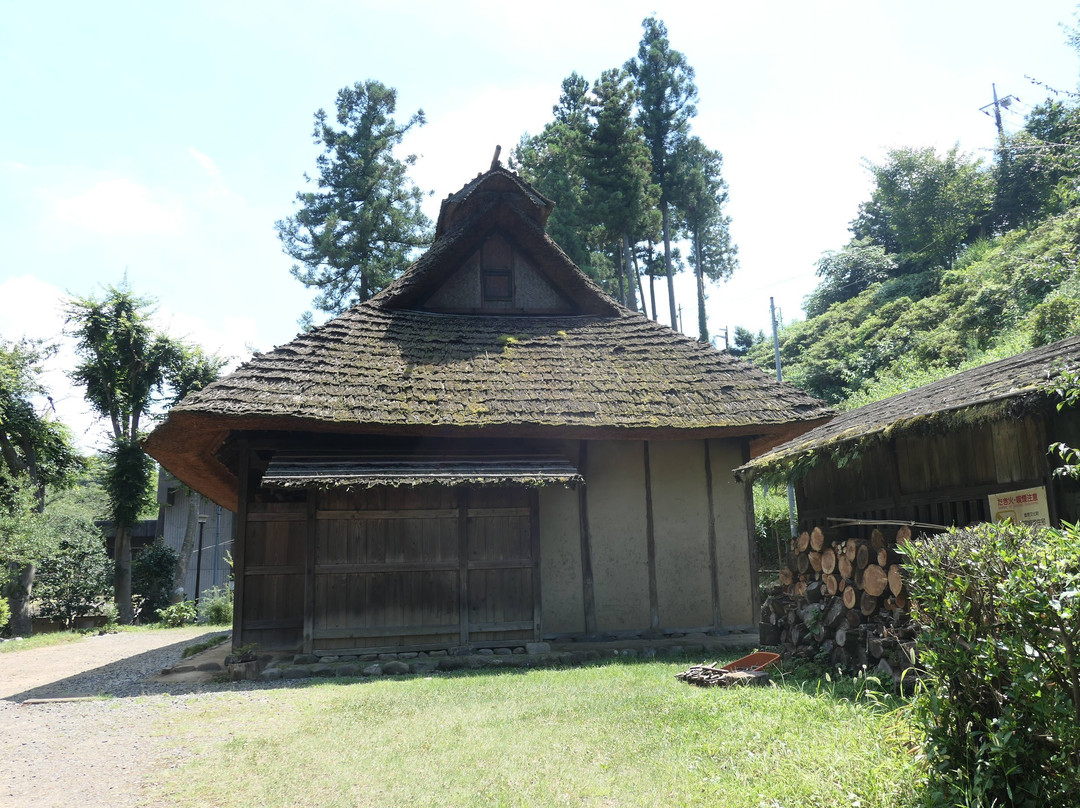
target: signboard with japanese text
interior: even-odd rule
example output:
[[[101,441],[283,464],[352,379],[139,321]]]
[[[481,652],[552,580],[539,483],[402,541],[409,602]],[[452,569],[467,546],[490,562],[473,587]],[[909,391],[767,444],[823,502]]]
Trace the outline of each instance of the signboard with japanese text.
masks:
[[[988,498],[991,517],[996,522],[1008,520],[1015,524],[1023,524],[1033,526],[1048,526],[1050,522],[1046,491],[1044,486],[1020,490],[991,494]]]

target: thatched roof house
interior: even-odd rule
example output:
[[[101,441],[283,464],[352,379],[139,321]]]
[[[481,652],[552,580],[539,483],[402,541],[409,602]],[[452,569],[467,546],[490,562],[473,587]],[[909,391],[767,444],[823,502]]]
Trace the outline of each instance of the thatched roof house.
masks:
[[[795,482],[801,524],[822,526],[827,518],[906,520],[946,526],[992,520],[991,495],[1042,487],[1050,521],[1080,518],[1080,505],[1074,485],[1053,477],[1047,447],[1054,441],[1080,442],[1080,418],[1075,411],[1057,411],[1053,380],[1065,369],[1080,369],[1080,335],[956,374],[931,384],[838,415],[830,421],[776,447],[736,470],[743,479],[765,476],[788,478]]]
[[[511,172],[495,167],[443,201],[433,247],[382,294],[249,363],[177,406],[146,442],[146,449],[177,477],[224,506],[238,510],[236,643],[296,644],[319,653],[373,647],[444,647],[449,644],[507,645],[551,635],[750,626],[754,623],[748,505],[730,470],[753,455],[822,421],[829,413],[818,401],[740,361],[615,304],[543,232],[552,203]]]

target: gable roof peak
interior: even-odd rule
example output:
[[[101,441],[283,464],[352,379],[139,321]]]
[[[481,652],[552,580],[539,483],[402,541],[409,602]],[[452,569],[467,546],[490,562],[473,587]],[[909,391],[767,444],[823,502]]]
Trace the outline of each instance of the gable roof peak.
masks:
[[[447,196],[442,202],[436,228],[435,240],[437,241],[453,230],[479,209],[498,201],[507,203],[537,223],[542,230],[555,205],[553,201],[542,194],[514,172],[502,167],[496,156],[489,171],[480,173],[458,191]]]

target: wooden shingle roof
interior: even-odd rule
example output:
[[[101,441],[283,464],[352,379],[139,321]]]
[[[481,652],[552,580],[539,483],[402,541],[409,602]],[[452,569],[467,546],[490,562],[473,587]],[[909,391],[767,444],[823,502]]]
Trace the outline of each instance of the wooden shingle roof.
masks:
[[[962,372],[930,384],[840,414],[828,422],[766,452],[737,470],[740,476],[754,476],[773,469],[778,470],[808,456],[834,450],[848,443],[900,432],[918,425],[937,415],[954,411],[975,408],[987,409],[1013,399],[1018,400],[1044,394],[1053,378],[1063,369],[1080,367],[1080,335]]]
[[[580,272],[542,230],[550,202],[514,188],[525,183],[503,169],[492,170],[443,203],[457,205],[456,213],[439,219],[450,223],[427,254],[381,294],[287,344],[253,358],[232,373],[175,406],[146,442],[146,450],[179,478],[224,505],[235,502],[235,478],[213,455],[230,432],[258,430],[364,434],[560,438],[749,436],[764,449],[812,426],[832,414],[820,401],[747,363],[689,338],[617,304]],[[458,314],[419,310],[424,298],[464,260],[493,226],[513,239],[543,279],[576,305],[572,315]]]

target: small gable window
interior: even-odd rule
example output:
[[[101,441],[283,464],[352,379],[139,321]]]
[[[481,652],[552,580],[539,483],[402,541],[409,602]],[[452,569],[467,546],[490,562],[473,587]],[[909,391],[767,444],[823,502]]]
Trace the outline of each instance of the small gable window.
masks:
[[[482,274],[483,295],[484,301],[512,301],[513,295],[512,272],[507,269],[483,269]]]

